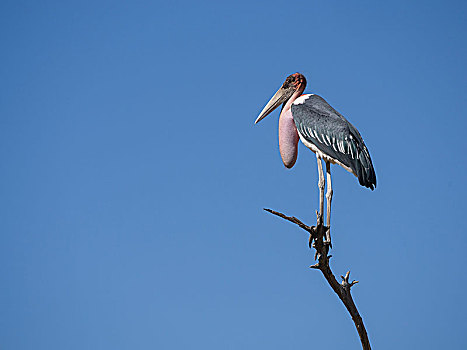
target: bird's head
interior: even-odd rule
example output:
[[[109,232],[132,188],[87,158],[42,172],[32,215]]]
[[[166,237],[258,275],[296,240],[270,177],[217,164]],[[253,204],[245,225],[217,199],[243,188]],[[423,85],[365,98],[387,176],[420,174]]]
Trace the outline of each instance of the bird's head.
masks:
[[[280,105],[286,102],[294,96],[293,100],[302,94],[306,86],[306,79],[301,73],[295,73],[287,77],[285,81],[281,87],[270,100],[266,105],[256,120],[255,124],[262,120]]]

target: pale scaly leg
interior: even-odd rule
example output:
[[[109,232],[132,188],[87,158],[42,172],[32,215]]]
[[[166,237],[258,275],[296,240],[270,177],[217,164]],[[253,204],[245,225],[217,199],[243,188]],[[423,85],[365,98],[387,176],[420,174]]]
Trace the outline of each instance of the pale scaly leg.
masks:
[[[319,177],[318,181],[319,195],[320,202],[319,203],[319,214],[321,218],[321,222],[323,222],[324,218],[323,219],[324,211],[324,194],[325,182],[322,164],[321,159],[318,154],[316,154],[318,167],[318,171]]]
[[[331,205],[333,192],[332,188],[331,175],[331,166],[330,162],[326,162],[326,166],[327,180],[326,178],[327,186],[327,191],[326,195],[327,203],[327,208],[326,225],[328,228],[326,235],[326,239],[327,243],[331,244],[330,226],[331,210]]]

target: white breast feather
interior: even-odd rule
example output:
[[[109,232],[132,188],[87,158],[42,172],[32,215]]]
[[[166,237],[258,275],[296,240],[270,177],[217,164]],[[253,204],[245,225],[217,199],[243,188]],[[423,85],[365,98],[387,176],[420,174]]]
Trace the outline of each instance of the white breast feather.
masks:
[[[303,104],[309,97],[313,95],[314,94],[306,94],[301,96],[296,99],[295,100],[293,103],[295,105]]]

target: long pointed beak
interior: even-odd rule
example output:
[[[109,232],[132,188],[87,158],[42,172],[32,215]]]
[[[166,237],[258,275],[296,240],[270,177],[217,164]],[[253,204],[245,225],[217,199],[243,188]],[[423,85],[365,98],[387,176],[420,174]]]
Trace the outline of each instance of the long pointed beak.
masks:
[[[270,100],[264,108],[256,120],[255,123],[256,124],[263,119],[268,115],[275,109],[280,105],[286,101],[291,96],[288,96],[288,90],[285,89],[281,87]]]

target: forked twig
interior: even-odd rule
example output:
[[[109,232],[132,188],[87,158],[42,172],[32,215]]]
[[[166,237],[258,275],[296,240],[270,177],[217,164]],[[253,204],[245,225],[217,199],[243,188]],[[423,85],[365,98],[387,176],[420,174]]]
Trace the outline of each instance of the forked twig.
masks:
[[[317,226],[308,226],[295,217],[290,217],[282,213],[266,208],[264,210],[291,222],[308,232],[310,235],[309,245],[313,247],[316,251],[314,260],[318,259],[317,263],[309,267],[320,270],[333,290],[346,307],[357,329],[361,342],[363,350],[371,350],[371,348],[366,330],[362,319],[352,298],[351,291],[351,287],[355,285],[359,281],[353,281],[349,282],[350,270],[342,277],[342,283],[338,282],[329,265],[330,255],[328,255],[329,245],[326,244],[324,239],[326,235],[327,227],[323,225],[322,216],[317,212]]]

